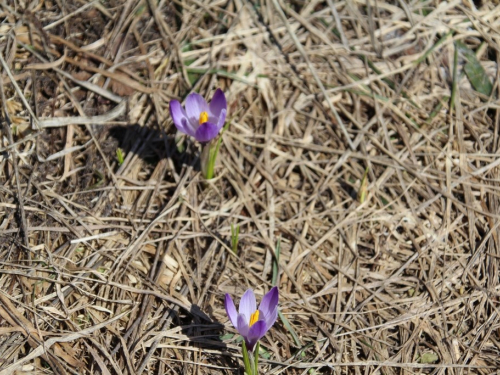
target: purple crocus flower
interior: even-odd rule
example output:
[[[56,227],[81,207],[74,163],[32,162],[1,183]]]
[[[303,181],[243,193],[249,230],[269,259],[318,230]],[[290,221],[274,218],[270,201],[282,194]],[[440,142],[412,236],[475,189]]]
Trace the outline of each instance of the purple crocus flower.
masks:
[[[251,289],[247,290],[241,299],[238,313],[230,294],[225,294],[225,306],[227,314],[232,324],[243,337],[245,341],[248,350],[252,352],[255,345],[266,333],[276,321],[278,314],[278,305],[279,295],[277,287],[273,287],[263,298],[258,310],[256,307],[256,301],[254,293]]]
[[[192,93],[186,97],[185,110],[179,101],[175,100],[170,100],[170,113],[174,123],[179,131],[193,137],[200,142],[208,142],[217,136],[225,122],[227,110],[227,104],[225,96],[221,89],[217,89],[209,105],[202,96],[196,93]]]

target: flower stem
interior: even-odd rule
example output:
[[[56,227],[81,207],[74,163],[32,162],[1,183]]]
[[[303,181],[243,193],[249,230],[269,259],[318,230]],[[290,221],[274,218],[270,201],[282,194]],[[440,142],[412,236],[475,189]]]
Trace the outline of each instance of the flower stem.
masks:
[[[211,180],[214,176],[215,165],[217,156],[219,152],[222,141],[222,133],[227,130],[229,126],[229,122],[227,122],[223,129],[218,138],[211,141],[203,146],[201,158],[201,165],[203,174],[206,180]]]
[[[203,148],[201,158],[201,163],[202,171],[204,175],[206,180],[211,180],[214,176],[215,165],[217,156],[218,155],[222,139],[220,136],[216,141],[212,141],[204,145]]]
[[[243,341],[242,348],[243,359],[244,361],[245,367],[245,371],[246,375],[254,375],[254,374],[251,362],[250,361],[249,353],[246,346],[245,341]]]
[[[210,169],[210,158],[212,143],[211,142],[204,144],[202,147],[202,151],[200,161],[202,171],[203,175],[207,181],[213,177],[213,171],[214,167],[213,165]]]

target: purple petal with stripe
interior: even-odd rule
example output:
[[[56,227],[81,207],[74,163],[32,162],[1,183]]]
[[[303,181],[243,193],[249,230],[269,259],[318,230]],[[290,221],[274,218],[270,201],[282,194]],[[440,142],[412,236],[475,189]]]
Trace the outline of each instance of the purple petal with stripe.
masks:
[[[226,109],[223,109],[221,112],[217,122],[217,127],[219,132],[224,125],[226,118]]]
[[[224,93],[221,89],[217,89],[212,98],[212,100],[209,106],[210,111],[213,116],[217,118],[219,118],[221,114],[222,110],[227,110],[227,104],[226,99]]]
[[[238,314],[236,308],[232,299],[229,294],[225,294],[225,308],[228,316],[231,322],[236,329],[238,326]]]
[[[178,130],[190,136],[194,136],[195,132],[190,123],[186,113],[182,107],[179,101],[175,100],[170,100],[170,113],[173,120],[174,124]]]
[[[256,310],[256,301],[254,293],[252,289],[248,289],[244,294],[241,299],[239,307],[239,312],[240,314],[244,314],[247,319],[247,324],[249,324],[249,320],[251,316]]]
[[[199,117],[202,112],[208,112],[208,105],[204,98],[200,95],[196,93],[190,93],[186,99],[185,103],[185,107],[187,115],[192,124],[195,123],[199,123]]]
[[[248,318],[243,314],[239,314],[237,320],[237,327],[236,327],[238,331],[244,338],[248,335],[249,329],[249,327],[247,321]]]
[[[275,310],[278,304],[279,300],[279,294],[278,289],[277,287],[273,287],[267,294],[265,294],[263,298],[259,307],[259,309],[266,317]]]
[[[198,142],[207,142],[211,140],[216,137],[219,131],[217,128],[217,125],[209,122],[205,122],[198,127],[194,136]]]
[[[278,315],[278,309],[276,305],[276,307],[273,311],[269,312],[266,316],[265,314],[263,319],[264,319],[268,328],[270,328],[273,326],[277,319]]]

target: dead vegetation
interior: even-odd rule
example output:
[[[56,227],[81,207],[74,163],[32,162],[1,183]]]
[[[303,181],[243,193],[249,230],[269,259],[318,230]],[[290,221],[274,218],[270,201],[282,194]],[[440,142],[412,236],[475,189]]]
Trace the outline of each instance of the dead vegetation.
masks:
[[[500,9],[494,2],[467,1],[199,0],[159,1],[150,0],[62,1],[14,0],[0,3],[1,89],[2,117],[0,171],[0,374],[238,374],[242,364],[236,333],[229,327],[223,305],[224,292],[238,298],[248,286],[262,294],[271,288],[276,247],[280,247],[278,284],[283,317],[263,340],[262,374],[412,374],[417,373],[490,374],[500,367],[499,266],[499,135],[498,77]],[[208,97],[220,86],[228,98],[231,124],[224,137],[215,180],[206,183],[199,173],[199,145],[177,135],[169,117],[168,102],[196,91]],[[231,225],[241,227],[237,254],[231,252]]]

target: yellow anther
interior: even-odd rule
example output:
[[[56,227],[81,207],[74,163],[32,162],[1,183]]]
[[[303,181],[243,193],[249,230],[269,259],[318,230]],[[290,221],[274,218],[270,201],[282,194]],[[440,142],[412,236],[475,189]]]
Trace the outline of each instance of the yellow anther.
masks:
[[[208,113],[204,111],[205,112],[201,112],[199,118],[199,123],[200,125],[208,121]]]
[[[252,325],[258,321],[259,317],[259,310],[256,311],[251,315],[250,320],[249,326],[251,327]]]

